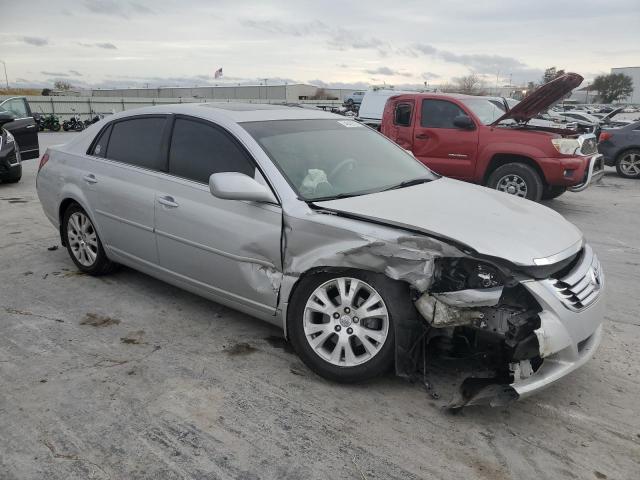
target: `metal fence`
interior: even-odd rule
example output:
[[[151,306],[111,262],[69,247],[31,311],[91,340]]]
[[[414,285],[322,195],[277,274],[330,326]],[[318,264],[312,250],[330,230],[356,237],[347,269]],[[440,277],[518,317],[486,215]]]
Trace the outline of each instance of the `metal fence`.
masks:
[[[47,114],[52,113],[58,116],[61,121],[66,120],[77,114],[83,120],[99,114],[107,115],[136,108],[156,105],[186,103],[233,102],[248,103],[283,103],[282,99],[265,100],[251,99],[238,99],[228,100],[193,98],[140,98],[92,97],[52,96],[26,96],[33,112]],[[302,100],[296,103],[332,106],[339,106],[343,102],[328,100]],[[0,96],[0,102],[7,98],[12,96]]]

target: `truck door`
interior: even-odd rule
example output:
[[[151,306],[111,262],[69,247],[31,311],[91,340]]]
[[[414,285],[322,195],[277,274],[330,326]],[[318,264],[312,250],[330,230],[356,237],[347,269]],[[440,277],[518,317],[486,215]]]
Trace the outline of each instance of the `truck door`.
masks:
[[[390,102],[386,105],[384,118],[392,118],[392,122],[383,122],[383,134],[391,139],[404,149],[411,151],[413,140],[413,127],[414,109],[415,101],[412,99],[397,99]]]
[[[449,100],[427,98],[422,100],[421,108],[417,112],[413,134],[413,152],[416,157],[434,171],[442,175],[463,180],[473,180],[479,135],[477,127],[462,108]],[[467,117],[469,125],[465,128],[456,125],[460,119]]]

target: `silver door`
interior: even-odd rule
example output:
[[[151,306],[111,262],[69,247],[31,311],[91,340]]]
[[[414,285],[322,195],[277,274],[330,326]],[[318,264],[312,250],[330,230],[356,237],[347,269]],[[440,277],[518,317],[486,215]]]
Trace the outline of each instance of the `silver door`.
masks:
[[[94,160],[88,170],[84,172],[82,180],[86,185],[103,244],[107,250],[138,264],[158,264],[158,255],[154,232],[154,218],[156,183],[157,179],[154,172],[150,172],[144,169],[108,160]]]
[[[159,175],[156,199],[156,231],[160,265],[179,277],[224,299],[266,312],[272,312],[276,306],[280,267],[281,210],[279,206],[243,201],[217,199],[212,196],[207,185],[168,175]]]

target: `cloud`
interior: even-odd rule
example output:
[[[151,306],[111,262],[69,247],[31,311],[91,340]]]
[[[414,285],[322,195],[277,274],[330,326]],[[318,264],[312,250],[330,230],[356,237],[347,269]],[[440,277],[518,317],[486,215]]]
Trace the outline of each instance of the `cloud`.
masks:
[[[91,48],[95,47],[105,49],[106,49],[114,50],[118,48],[112,43],[106,42],[100,43],[102,42],[94,43],[88,43],[78,42],[78,45],[85,47]]]
[[[66,73],[58,72],[54,72],[42,71],[40,72],[43,76],[44,75],[55,77],[69,77],[70,75]]]
[[[351,30],[339,27],[334,27],[318,20],[298,23],[286,22],[274,19],[268,20],[241,19],[240,22],[242,26],[274,34],[285,35],[297,37],[320,36],[324,36],[328,38],[328,44],[330,48],[343,51],[349,49],[376,49],[382,54],[386,54],[389,48],[387,44],[381,40],[375,37],[369,37],[361,35]]]
[[[364,70],[364,72],[372,75],[395,76],[411,77],[413,74],[406,72],[397,71],[392,69],[388,67],[383,66],[376,69],[370,69]]]
[[[129,2],[113,0],[84,0],[84,5],[86,9],[95,14],[119,17],[127,19],[133,14],[142,14],[146,15],[155,13],[155,11],[145,5],[138,2],[129,1]]]
[[[441,77],[440,75],[429,72],[425,72],[421,74],[421,77],[425,80],[430,80],[438,78],[442,78]]]
[[[79,72],[75,70],[68,70],[69,73],[76,76],[81,76],[83,75]]]
[[[320,21],[315,21],[300,23],[291,23],[278,20],[263,20],[241,19],[240,24],[246,27],[271,33],[300,37],[318,34],[327,33],[331,31],[331,27]]]
[[[513,57],[491,54],[459,54],[446,50],[442,50],[428,44],[413,44],[409,49],[405,49],[403,53],[413,56],[425,55],[434,57],[448,63],[461,65],[478,74],[486,74],[495,75],[500,74],[504,76],[511,74],[515,76],[529,77],[530,78],[539,76],[543,73],[541,69],[529,67],[527,64]]]
[[[24,42],[31,45],[40,47],[43,46],[48,45],[49,43],[48,39],[40,37],[26,36],[25,36],[20,39]]]

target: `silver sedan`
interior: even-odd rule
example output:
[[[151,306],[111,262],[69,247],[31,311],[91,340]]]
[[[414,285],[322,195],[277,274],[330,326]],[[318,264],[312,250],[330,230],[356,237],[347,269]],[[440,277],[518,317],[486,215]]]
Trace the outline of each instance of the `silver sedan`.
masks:
[[[321,376],[340,382],[364,381],[395,367],[396,374],[408,376],[422,372],[424,361],[435,352],[459,358],[482,358],[489,375],[465,380],[453,407],[477,403],[501,404],[541,389],[587,362],[599,344],[602,332],[604,277],[597,258],[579,230],[550,209],[529,201],[436,175],[408,153],[372,129],[344,117],[314,110],[264,105],[211,103],[152,107],[120,113],[94,125],[65,145],[48,149],[40,163],[36,188],[45,213],[57,229],[78,270],[100,276],[123,264],[210,299],[278,325],[305,363]]]

